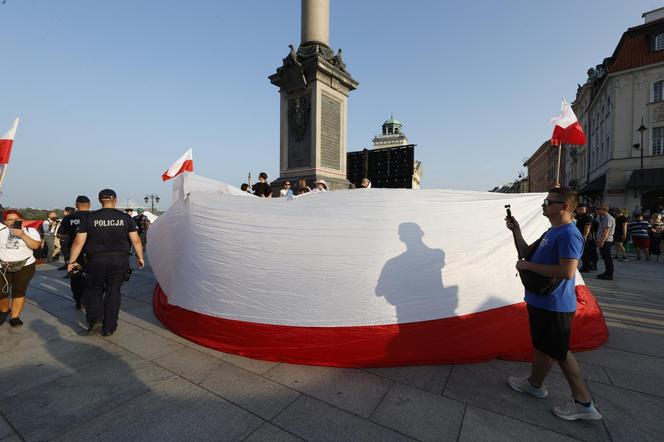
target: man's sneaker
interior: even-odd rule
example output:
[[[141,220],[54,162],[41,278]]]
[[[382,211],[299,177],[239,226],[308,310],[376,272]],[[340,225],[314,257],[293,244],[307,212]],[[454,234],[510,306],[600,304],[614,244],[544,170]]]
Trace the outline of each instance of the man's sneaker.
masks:
[[[652,259],[650,257],[646,257],[645,260],[645,261],[652,262]]]
[[[597,279],[604,280],[613,280],[613,276],[612,275],[600,274],[598,276],[597,274]]]
[[[103,326],[101,323],[93,323],[89,328],[86,334],[88,336],[93,336],[101,334],[101,333]]]
[[[553,408],[553,413],[558,417],[562,419],[571,421],[576,420],[600,420],[603,418],[592,401],[589,406],[576,402],[573,397],[565,406]]]
[[[620,258],[620,261],[625,262],[629,261],[629,259],[625,256],[624,256]]]
[[[511,388],[517,391],[527,393],[533,396],[540,398],[544,398],[548,396],[548,392],[546,388],[542,386],[538,388],[533,386],[532,385],[529,380],[529,376],[522,377],[518,377],[510,376],[508,379],[508,383]]]

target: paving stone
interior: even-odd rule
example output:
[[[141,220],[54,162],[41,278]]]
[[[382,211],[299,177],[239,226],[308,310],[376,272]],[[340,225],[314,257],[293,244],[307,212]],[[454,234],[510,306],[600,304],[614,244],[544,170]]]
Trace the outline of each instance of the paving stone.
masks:
[[[125,354],[96,364],[57,380],[21,393],[11,398],[0,401],[0,410],[26,440],[42,440],[52,438],[122,403],[147,392],[152,388],[175,377],[172,373],[133,355]]]
[[[610,379],[612,384],[619,387],[644,393],[657,396],[664,398],[664,381],[660,378],[655,378],[642,375],[638,376],[633,373],[630,373],[610,368],[605,369]]]
[[[307,396],[301,396],[271,422],[306,440],[325,441],[403,441],[412,439],[381,426]]]
[[[209,369],[221,363],[220,360],[208,355],[187,347],[181,349],[161,357],[154,360],[155,363],[177,374],[189,379],[194,375]]]
[[[295,399],[299,396],[299,393],[269,380],[230,364],[222,363],[222,364],[204,372],[200,379],[194,378],[199,385],[237,405],[254,413],[269,421],[278,414]]]
[[[32,337],[23,341],[9,353],[4,353],[0,361],[0,383],[3,387],[0,391],[0,399],[8,398],[35,387],[45,384],[96,364],[115,358],[120,352],[100,338],[74,335],[45,344],[37,338]]]
[[[14,434],[13,430],[11,428],[5,419],[1,416],[0,417],[0,440]]]
[[[183,346],[171,340],[126,322],[123,322],[112,336],[106,339],[134,353],[147,360],[152,360],[168,354],[183,348]]]
[[[23,442],[21,438],[14,434],[12,434],[4,438],[0,439],[0,442]]]
[[[443,395],[457,400],[529,423],[584,440],[606,440],[608,436],[603,425],[597,422],[576,422],[574,426],[568,422],[558,418],[551,411],[553,406],[564,405],[571,396],[569,387],[563,376],[553,373],[548,376],[545,383],[549,391],[549,397],[545,399],[539,399],[526,394],[514,391],[507,385],[507,373],[491,364],[455,365]],[[522,376],[528,372],[517,370],[510,375]]]
[[[659,398],[591,381],[589,385],[593,396],[599,410],[604,417],[605,424],[608,429],[612,439],[618,441],[628,440],[641,441],[654,441],[661,440],[664,433],[664,400]]]
[[[286,431],[266,422],[247,438],[244,442],[293,442],[302,441],[302,439]]]
[[[436,394],[441,394],[453,366],[440,365],[438,366],[412,366],[396,367],[376,368],[366,369],[365,371],[394,380],[403,384],[407,385]]]
[[[253,359],[237,355],[236,354],[220,352],[212,349],[207,349],[215,353],[223,360],[244,369],[260,375],[264,374],[278,365],[278,362]]]
[[[614,326],[610,327],[610,331],[609,339],[605,345],[606,348],[643,354],[657,357],[664,358],[664,320],[662,320],[662,324],[661,331],[657,332],[653,331],[647,333],[648,327],[639,326],[638,330],[633,327],[628,325]],[[664,310],[661,316],[664,318]]]
[[[187,345],[191,342],[177,335],[165,328],[165,327],[154,314],[152,305],[145,305],[128,311],[121,311],[119,318],[123,321],[132,324],[140,328],[178,343]]]
[[[148,305],[146,302],[135,299],[128,297],[123,296],[121,302],[121,311],[128,312],[139,308],[143,308],[147,306],[151,307],[151,305]]]
[[[153,441],[201,441],[205,440],[236,441],[243,439],[262,424],[262,420],[220,398],[213,395],[183,379],[176,379],[161,385],[150,392],[120,406],[86,423],[61,436],[58,441],[107,441],[111,442],[132,440]]]
[[[664,362],[664,358],[658,358],[656,357],[602,347],[593,351],[578,353],[576,356],[579,361],[591,363],[602,366],[606,368],[611,368],[634,374],[638,376],[647,376],[657,378],[664,379],[664,370],[662,369]]]
[[[468,406],[465,413],[463,423],[459,437],[459,441],[483,441],[502,442],[525,441],[552,442],[562,442],[579,440],[549,430],[498,414],[470,406]]]
[[[288,364],[280,364],[264,375],[267,377],[285,385],[360,416],[367,418],[380,402],[394,382],[357,369],[345,369],[326,367],[303,366]]]
[[[400,384],[395,384],[372,415],[371,420],[378,423],[419,440],[426,441],[456,440],[462,421],[465,404],[438,395]]]

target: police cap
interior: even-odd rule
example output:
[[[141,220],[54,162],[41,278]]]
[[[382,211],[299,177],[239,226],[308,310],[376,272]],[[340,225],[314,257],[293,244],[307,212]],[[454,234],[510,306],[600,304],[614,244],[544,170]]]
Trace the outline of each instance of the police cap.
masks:
[[[90,199],[87,196],[83,195],[78,195],[75,202],[78,203],[90,203]]]
[[[116,198],[117,196],[115,192],[111,189],[104,189],[99,192],[99,199],[109,199]]]

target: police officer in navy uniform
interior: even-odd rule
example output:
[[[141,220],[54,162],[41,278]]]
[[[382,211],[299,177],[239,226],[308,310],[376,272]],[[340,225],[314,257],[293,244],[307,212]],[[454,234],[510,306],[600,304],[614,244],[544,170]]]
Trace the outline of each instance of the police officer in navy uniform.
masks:
[[[58,230],[57,235],[63,245],[63,249],[71,250],[75,238],[80,224],[85,221],[90,211],[90,200],[87,196],[81,195],[76,198],[76,211],[64,217]],[[84,274],[86,263],[86,257],[84,252],[81,252],[75,262],[79,264],[78,270],[69,274],[71,289],[77,310],[81,310],[85,286]],[[74,262],[70,258],[67,262]]]
[[[144,264],[143,251],[135,222],[130,215],[116,209],[117,201],[116,193],[110,189],[105,189],[99,192],[99,198],[102,208],[89,213],[85,221],[80,224],[72,247],[70,260],[73,262],[67,266],[69,272],[81,267],[75,261],[83,250],[87,256],[87,271],[89,280],[84,296],[86,311],[86,318],[89,325],[87,335],[96,335],[101,332],[106,336],[112,335],[116,329],[120,306],[121,286],[130,269],[129,258],[131,244],[135,250],[138,268],[142,268]]]

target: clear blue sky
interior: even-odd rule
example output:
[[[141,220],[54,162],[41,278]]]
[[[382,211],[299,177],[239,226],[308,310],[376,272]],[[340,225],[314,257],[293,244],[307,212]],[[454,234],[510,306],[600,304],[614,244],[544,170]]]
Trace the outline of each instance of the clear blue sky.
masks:
[[[15,116],[22,117],[0,203],[6,206],[62,207],[83,192],[93,197],[103,187],[115,188],[120,197],[141,201],[145,193],[157,193],[164,198],[163,209],[170,201],[170,184],[162,184],[160,175],[187,147],[193,147],[196,173],[239,185],[250,170],[254,176],[264,170],[273,178],[278,177],[278,91],[268,80],[288,51],[287,44],[300,42],[300,0],[208,0],[174,1],[7,0],[0,8],[0,133],[6,130]],[[365,148],[391,113],[402,122],[409,141],[418,144],[416,157],[424,162],[424,187],[486,190],[515,178],[521,168],[522,158],[529,156],[550,134],[549,118],[558,112],[561,96],[573,100],[577,83],[585,82],[587,69],[611,55],[624,30],[642,23],[641,13],[662,6],[662,2],[635,0],[539,1],[331,0],[331,46],[344,49],[344,61],[361,86],[349,96],[349,151]]]

